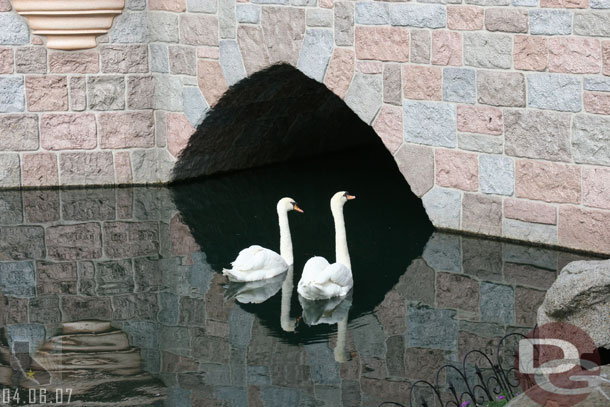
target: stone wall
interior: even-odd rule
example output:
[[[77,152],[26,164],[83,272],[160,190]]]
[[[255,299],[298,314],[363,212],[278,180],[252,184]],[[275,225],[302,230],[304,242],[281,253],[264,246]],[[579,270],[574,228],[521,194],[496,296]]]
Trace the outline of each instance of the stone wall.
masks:
[[[365,122],[372,125],[391,151],[414,192],[422,198],[431,221],[439,227],[610,254],[610,164],[610,3],[603,0],[467,0],[400,2],[309,0],[132,0],[96,49],[69,53],[45,50],[40,37],[29,35],[24,20],[12,11],[9,1],[2,0],[0,6],[3,29],[0,33],[0,187],[167,182],[175,160],[207,108],[214,105],[227,87],[273,63],[287,62],[335,92]]]

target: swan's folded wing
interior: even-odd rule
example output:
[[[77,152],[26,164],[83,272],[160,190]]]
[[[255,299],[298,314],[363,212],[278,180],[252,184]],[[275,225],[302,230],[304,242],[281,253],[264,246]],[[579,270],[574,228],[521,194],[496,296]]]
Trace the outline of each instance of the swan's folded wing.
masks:
[[[334,263],[328,267],[331,281],[343,287],[345,287],[353,284],[353,279],[351,270],[346,266],[342,264],[338,263]]]
[[[253,245],[249,247],[240,251],[237,257],[231,264],[234,269],[244,270],[243,271],[263,268],[265,263],[269,257],[273,257],[269,252],[275,255],[278,255],[276,253],[257,245]]]
[[[301,281],[306,282],[318,282],[318,277],[317,279],[318,274],[323,272],[329,265],[328,261],[324,257],[316,256],[309,259],[304,266]]]

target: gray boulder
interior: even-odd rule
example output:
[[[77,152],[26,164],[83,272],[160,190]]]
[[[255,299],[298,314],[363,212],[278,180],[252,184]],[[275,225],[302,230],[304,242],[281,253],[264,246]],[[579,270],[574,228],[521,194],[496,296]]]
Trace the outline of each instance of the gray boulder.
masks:
[[[538,326],[551,322],[565,322],[577,326],[587,332],[598,347],[610,348],[610,260],[603,261],[577,261],[570,263],[563,268],[557,279],[549,289],[542,304],[538,310],[537,319]]]

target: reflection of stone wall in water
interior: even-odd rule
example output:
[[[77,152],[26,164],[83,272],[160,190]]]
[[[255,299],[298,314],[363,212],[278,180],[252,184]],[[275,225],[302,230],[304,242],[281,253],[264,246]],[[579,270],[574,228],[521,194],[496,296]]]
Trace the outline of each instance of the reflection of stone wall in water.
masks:
[[[535,324],[536,310],[558,270],[573,257],[558,252],[438,233],[433,235],[420,258],[416,259],[372,314],[366,314],[349,322],[347,350],[357,352],[352,360],[339,366],[333,358],[334,337],[328,342],[294,345],[273,336],[259,318],[224,299],[223,276],[213,271],[181,221],[165,188],[139,189],[2,192],[0,200],[4,209],[0,214],[0,256],[1,316],[8,347],[17,342],[29,342],[31,352],[54,336],[64,322],[95,318],[112,322],[113,326],[128,334],[130,346],[139,348],[143,370],[159,377],[168,387],[168,397],[177,405],[224,405],[222,401],[233,401],[234,407],[249,400],[251,405],[339,405],[377,404],[382,400],[406,400],[409,384],[419,378],[430,379],[436,367],[474,348],[489,349],[494,340],[509,330],[527,330]]]

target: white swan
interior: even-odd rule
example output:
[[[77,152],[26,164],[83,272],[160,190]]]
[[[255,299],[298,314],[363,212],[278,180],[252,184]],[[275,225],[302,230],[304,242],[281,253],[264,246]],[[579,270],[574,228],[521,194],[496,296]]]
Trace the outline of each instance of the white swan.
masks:
[[[235,260],[231,263],[232,269],[223,269],[223,274],[227,276],[230,281],[239,281],[244,282],[261,280],[271,278],[286,271],[289,266],[293,264],[293,251],[287,212],[294,210],[299,212],[303,212],[292,198],[283,198],[278,201],[277,210],[279,222],[280,236],[280,254],[257,245],[253,245],[241,251]]]
[[[353,282],[350,258],[347,243],[345,225],[343,213],[343,206],[349,200],[356,198],[345,191],[335,193],[331,199],[330,204],[335,226],[335,239],[336,263],[330,264],[325,258],[316,256],[308,260],[304,267],[301,279],[300,279],[297,290],[300,295],[306,299],[311,300],[326,299],[334,297],[341,297],[347,295],[353,286]]]

